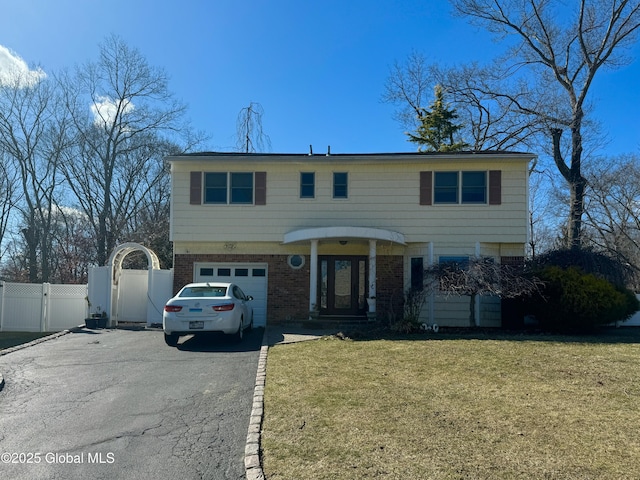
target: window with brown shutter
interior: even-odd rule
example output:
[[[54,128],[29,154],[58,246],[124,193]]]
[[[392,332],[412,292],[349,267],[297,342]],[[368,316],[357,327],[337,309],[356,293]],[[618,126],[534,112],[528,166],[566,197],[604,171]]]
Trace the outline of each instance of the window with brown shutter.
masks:
[[[266,172],[255,172],[255,182],[254,205],[266,205]]]
[[[489,171],[489,205],[501,205],[501,171],[497,170],[492,170],[494,171]]]
[[[190,172],[190,205],[200,205],[202,202],[202,172]]]
[[[420,205],[432,205],[432,179],[433,173],[430,171],[421,171],[420,174]]]

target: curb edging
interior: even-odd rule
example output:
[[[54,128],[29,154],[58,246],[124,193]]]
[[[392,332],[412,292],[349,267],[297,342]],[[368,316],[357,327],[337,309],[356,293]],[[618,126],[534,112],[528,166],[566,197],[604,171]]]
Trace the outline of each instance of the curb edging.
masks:
[[[265,328],[259,358],[254,391],[252,408],[246,441],[244,462],[245,464],[245,474],[247,480],[265,480],[260,457],[261,431],[264,410],[264,391],[266,380],[266,368],[268,348],[267,337],[267,333]]]
[[[0,357],[16,351],[54,339],[58,338],[67,334],[78,331],[84,327],[84,325],[77,326],[79,327],[74,327],[39,338],[26,343],[20,344],[6,349],[0,350]]]

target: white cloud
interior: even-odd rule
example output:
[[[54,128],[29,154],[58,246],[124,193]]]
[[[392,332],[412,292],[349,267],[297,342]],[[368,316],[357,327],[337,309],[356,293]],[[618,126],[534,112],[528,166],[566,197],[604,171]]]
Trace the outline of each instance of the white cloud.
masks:
[[[26,62],[14,52],[5,47],[0,44],[0,85],[16,85],[17,81],[19,86],[28,86],[36,83],[46,77],[46,73],[41,68],[30,69]]]
[[[91,110],[94,116],[94,122],[99,126],[111,125],[114,121],[118,110],[118,103],[112,99],[106,96],[100,96],[97,100],[91,107]],[[121,107],[121,111],[125,114],[133,111],[134,107],[130,101],[126,100],[119,100]]]

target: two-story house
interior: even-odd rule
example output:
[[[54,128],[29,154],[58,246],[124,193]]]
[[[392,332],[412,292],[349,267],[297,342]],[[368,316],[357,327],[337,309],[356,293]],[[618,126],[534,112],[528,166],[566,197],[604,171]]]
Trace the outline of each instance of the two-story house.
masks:
[[[313,311],[322,316],[399,318],[403,292],[422,283],[424,267],[435,262],[456,261],[479,255],[490,256],[501,262],[523,259],[528,235],[528,168],[533,154],[498,152],[459,152],[449,153],[351,154],[270,154],[198,153],[167,157],[171,165],[171,238],[174,248],[174,291],[192,281],[233,281],[254,298],[255,325],[307,319]],[[447,326],[467,326],[469,321],[468,300],[432,294],[423,308],[422,321]],[[475,306],[478,325],[500,326],[500,301],[485,299]]]

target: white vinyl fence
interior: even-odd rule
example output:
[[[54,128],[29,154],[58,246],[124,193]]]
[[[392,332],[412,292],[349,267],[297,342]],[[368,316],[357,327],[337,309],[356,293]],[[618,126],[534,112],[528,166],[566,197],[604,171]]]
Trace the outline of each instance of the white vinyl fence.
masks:
[[[47,283],[41,284],[32,284],[0,282],[0,331],[47,332],[53,332],[60,331],[83,324],[88,314],[88,306],[87,301],[88,289],[87,285],[56,285]]]
[[[623,322],[618,322],[618,326],[640,326],[640,311],[638,311],[631,317],[625,321]],[[636,298],[640,301],[640,294],[636,294]]]

